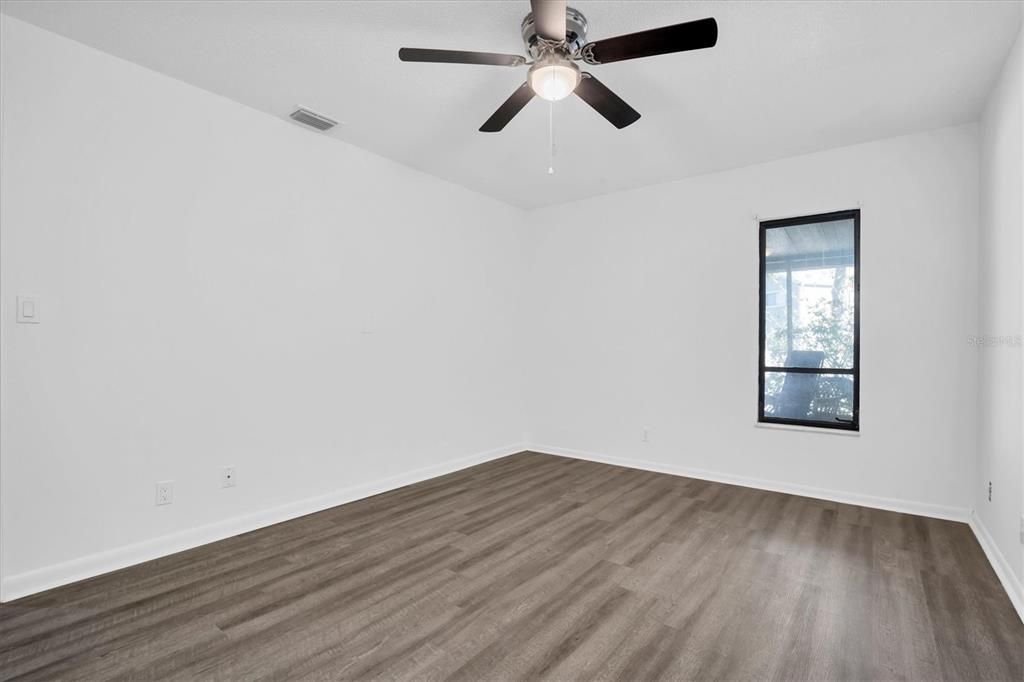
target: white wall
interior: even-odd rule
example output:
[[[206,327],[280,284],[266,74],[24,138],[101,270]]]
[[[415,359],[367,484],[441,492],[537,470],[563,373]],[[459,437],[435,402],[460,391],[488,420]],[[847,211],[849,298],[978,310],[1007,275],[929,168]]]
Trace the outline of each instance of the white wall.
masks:
[[[977,326],[975,268],[978,216],[977,128],[969,125],[829,151],[540,210],[530,217],[536,232],[534,283],[535,326],[543,331],[534,350],[532,438],[537,444],[686,472],[697,470],[731,480],[775,481],[788,490],[832,491],[832,496],[963,518],[974,497],[965,482],[973,479],[976,441],[977,354],[966,342]],[[853,208],[862,203],[861,436],[756,428],[758,308],[758,217],[773,218]],[[644,426],[650,427],[648,444],[640,441]]]
[[[505,446],[521,439],[523,380],[514,357],[521,302],[521,211],[4,16],[2,20],[2,322],[3,348],[2,567],[7,597],[273,519],[267,510],[347,489],[372,490],[376,482],[400,483],[411,473]],[[43,322],[38,325],[14,324],[16,295],[41,296]],[[154,481],[176,481],[174,504],[154,506]],[[238,487],[219,488],[219,468],[237,466]],[[213,523],[204,536],[192,530]]]
[[[1022,139],[1022,91],[1024,38],[1018,36],[984,111],[980,124],[981,222],[979,265],[981,333],[995,341],[979,349],[981,376],[978,471],[975,488],[977,514],[1018,582],[1024,581],[1024,567],[1019,535],[1024,506],[1024,447],[1021,430],[1024,414],[1022,399],[1022,349],[1019,341],[1022,334],[1022,230],[1022,158],[1024,154]],[[986,489],[989,481],[993,481],[993,499],[988,502]]]

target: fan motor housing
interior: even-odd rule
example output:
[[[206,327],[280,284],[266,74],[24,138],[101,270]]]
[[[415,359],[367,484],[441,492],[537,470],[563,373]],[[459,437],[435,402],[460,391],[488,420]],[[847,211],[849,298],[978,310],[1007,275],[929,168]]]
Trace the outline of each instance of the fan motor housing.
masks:
[[[566,8],[566,34],[565,47],[569,54],[577,52],[586,44],[586,37],[588,26],[585,16],[579,10],[570,7]],[[524,18],[521,27],[522,37],[527,50],[533,59],[539,58],[545,52],[549,50],[545,49],[546,42],[536,33],[532,12]]]

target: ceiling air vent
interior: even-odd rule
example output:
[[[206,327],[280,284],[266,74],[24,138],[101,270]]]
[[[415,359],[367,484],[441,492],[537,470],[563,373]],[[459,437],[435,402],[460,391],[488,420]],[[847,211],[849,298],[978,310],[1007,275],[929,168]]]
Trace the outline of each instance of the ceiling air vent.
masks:
[[[338,122],[304,107],[300,107],[290,114],[290,118],[298,122],[321,131],[325,131],[336,126]]]

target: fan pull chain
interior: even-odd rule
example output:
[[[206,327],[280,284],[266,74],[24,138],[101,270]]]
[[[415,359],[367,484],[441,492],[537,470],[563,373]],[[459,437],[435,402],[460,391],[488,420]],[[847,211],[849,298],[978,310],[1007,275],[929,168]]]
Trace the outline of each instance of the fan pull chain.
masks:
[[[554,140],[553,119],[554,103],[552,100],[549,104],[549,167],[547,171],[548,175],[553,175],[555,171],[554,168],[555,144]]]

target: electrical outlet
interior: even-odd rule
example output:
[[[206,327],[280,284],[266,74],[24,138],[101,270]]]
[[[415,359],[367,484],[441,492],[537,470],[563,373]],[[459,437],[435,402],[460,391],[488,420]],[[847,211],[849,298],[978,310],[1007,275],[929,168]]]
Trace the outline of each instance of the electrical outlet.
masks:
[[[1020,541],[1023,545],[1024,543],[1024,514],[1021,515],[1020,524]]]
[[[646,443],[649,442],[649,428],[645,426],[642,430],[642,442]]]
[[[991,502],[992,500],[992,494],[993,488],[992,483],[990,480],[988,483],[988,501]]]
[[[230,487],[234,487],[236,484],[236,472],[234,466],[226,466],[221,469],[221,487],[225,488]]]
[[[167,505],[173,503],[173,481],[161,481],[156,483],[156,505]]]

